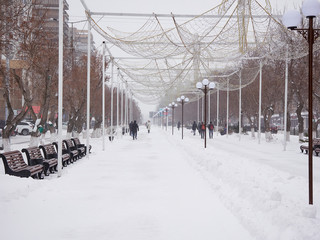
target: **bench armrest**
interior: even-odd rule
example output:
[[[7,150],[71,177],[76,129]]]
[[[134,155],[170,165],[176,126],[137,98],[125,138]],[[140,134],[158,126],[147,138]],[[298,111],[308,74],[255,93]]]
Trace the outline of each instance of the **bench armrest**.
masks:
[[[30,159],[30,163],[32,167],[33,166],[39,164],[43,164],[43,159]]]

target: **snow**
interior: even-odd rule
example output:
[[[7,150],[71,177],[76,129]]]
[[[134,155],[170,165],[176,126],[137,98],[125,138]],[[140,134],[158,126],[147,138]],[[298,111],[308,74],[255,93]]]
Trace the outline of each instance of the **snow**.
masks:
[[[113,142],[106,141],[106,150],[102,152],[102,139],[90,139],[90,143],[93,147],[92,154],[63,169],[60,179],[54,173],[42,180],[20,178],[6,175],[0,162],[0,213],[1,239],[62,239],[151,240],[183,240],[236,239],[283,240],[320,239],[320,220],[319,216],[320,198],[320,157],[314,157],[314,205],[308,205],[308,156],[300,151],[297,137],[292,136],[284,151],[282,142],[283,136],[274,134],[272,142],[266,142],[263,138],[261,144],[249,135],[243,135],[240,140],[237,135],[219,136],[215,135],[214,139],[207,139],[207,149],[199,136],[193,136],[189,130],[184,129],[184,140],[181,139],[181,131],[175,130],[175,135],[171,136],[171,128],[163,129],[152,126],[150,135],[145,127],[141,125],[137,140],[133,140],[128,136],[117,137]],[[28,146],[28,137],[18,136],[11,140],[13,150]],[[50,135],[45,140],[50,141]]]

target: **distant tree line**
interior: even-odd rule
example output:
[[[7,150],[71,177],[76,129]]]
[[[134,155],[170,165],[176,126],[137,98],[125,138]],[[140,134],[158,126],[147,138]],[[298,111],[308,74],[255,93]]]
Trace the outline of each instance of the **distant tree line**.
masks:
[[[58,105],[58,38],[57,33],[49,32],[45,26],[47,19],[46,12],[42,12],[42,16],[33,12],[33,4],[23,3],[29,1],[13,0],[2,0],[0,7],[0,54],[1,58],[0,71],[0,87],[3,91],[3,100],[7,112],[6,125],[2,132],[3,141],[7,141],[15,129],[17,124],[28,116],[39,125],[45,126],[49,122],[53,123],[47,128],[51,133],[55,133],[54,125],[57,121]],[[63,113],[68,123],[67,129],[68,133],[74,132],[81,133],[86,120],[87,84],[87,57],[85,53],[76,52],[69,39],[65,34],[64,39]],[[110,119],[110,104],[111,90],[106,86],[102,85],[102,55],[96,50],[91,53],[91,92],[90,117],[96,119],[94,128],[100,128],[102,121],[102,87],[106,89],[106,102],[105,106],[106,120]],[[137,103],[132,101],[136,119],[139,120],[141,115]],[[38,138],[40,133],[34,130],[32,137]],[[116,115],[116,100],[114,102],[114,124]],[[39,106],[40,111],[35,111],[33,106]],[[108,76],[105,81],[109,81]],[[116,85],[113,90],[116,91]]]

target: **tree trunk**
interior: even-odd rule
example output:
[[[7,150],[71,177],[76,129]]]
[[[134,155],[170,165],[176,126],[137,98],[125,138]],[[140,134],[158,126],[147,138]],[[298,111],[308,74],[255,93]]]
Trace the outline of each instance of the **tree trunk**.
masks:
[[[304,117],[303,119],[301,112],[302,114],[303,104],[299,103],[297,108],[296,111],[297,116],[298,120],[298,127],[299,135],[299,139],[303,139],[303,134],[304,130],[303,125],[304,127]]]
[[[11,150],[10,138],[2,138],[3,148],[4,152],[12,151]]]
[[[271,141],[273,139],[272,135],[270,131],[270,121],[273,114],[274,112],[272,104],[271,106],[269,106],[265,109],[264,110],[264,117],[265,131],[265,135],[266,141]]]
[[[289,143],[290,139],[290,135],[291,125],[291,121],[290,117],[291,117],[289,112],[287,112],[287,120],[286,133],[287,131],[286,137],[286,141],[288,141]]]
[[[75,116],[76,118],[75,114],[71,115],[70,113],[70,115],[67,127],[67,134],[71,134],[74,129],[75,123]]]

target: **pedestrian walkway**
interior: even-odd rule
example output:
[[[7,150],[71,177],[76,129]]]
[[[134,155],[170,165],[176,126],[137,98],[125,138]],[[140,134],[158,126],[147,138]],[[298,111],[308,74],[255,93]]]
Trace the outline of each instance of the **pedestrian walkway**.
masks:
[[[22,197],[5,202],[0,209],[3,214],[0,218],[5,239],[39,239],[45,236],[46,239],[68,239],[131,240],[228,240],[233,239],[242,240],[248,240],[252,239],[249,234],[214,194],[209,185],[196,170],[189,165],[187,160],[188,156],[170,144],[168,137],[161,129],[154,128],[150,134],[140,129],[137,140],[133,141],[131,137],[127,136],[110,143],[104,152],[96,151],[89,158],[85,158],[64,169],[61,178],[52,177],[42,181],[35,181],[30,179],[28,190]],[[13,231],[12,226],[22,230]],[[22,205],[31,209],[22,210]]]
[[[170,144],[162,130],[154,128],[153,133],[148,134],[141,129],[138,135],[138,141],[134,141],[130,138],[124,139],[122,143],[115,142],[107,151],[113,158],[97,160],[106,171],[105,174],[95,181],[104,186],[104,199],[97,200],[105,203],[105,234],[109,235],[109,239],[139,239],[154,240],[158,239],[171,240],[242,239],[251,239],[249,235],[238,222],[215,196],[209,186],[195,170],[191,168],[186,160],[187,156]]]

